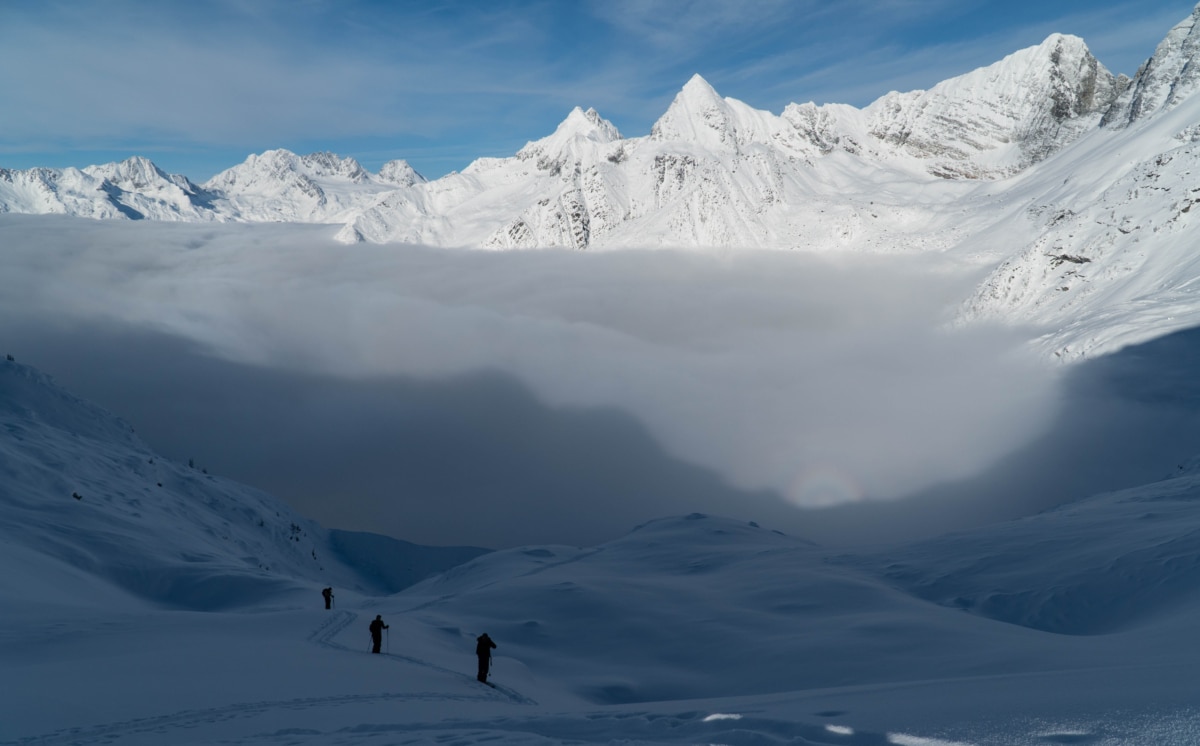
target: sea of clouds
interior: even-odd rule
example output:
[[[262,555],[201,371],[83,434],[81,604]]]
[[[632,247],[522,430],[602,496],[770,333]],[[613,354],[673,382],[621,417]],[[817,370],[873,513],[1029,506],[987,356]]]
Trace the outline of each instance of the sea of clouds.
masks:
[[[947,323],[984,268],[959,265],[945,256],[831,257],[800,253],[735,251],[503,252],[334,243],[328,226],[261,226],[102,222],[54,217],[4,216],[0,218],[0,339],[13,354],[129,419],[160,451],[276,492],[327,525],[375,530],[430,543],[588,543],[609,538],[650,517],[694,510],[763,518],[802,532],[806,508],[901,497],[979,474],[1046,433],[1063,416],[1062,369],[1030,356],[1030,329],[952,328]]]

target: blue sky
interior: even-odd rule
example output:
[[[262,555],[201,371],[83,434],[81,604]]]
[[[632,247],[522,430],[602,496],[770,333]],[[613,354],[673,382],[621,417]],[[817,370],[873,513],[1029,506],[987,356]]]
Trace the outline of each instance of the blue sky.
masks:
[[[789,102],[866,104],[890,90],[916,90],[985,65],[1058,32],[1081,36],[1110,71],[1132,75],[1172,26],[1190,14],[1194,0],[454,0],[424,2],[372,0],[0,0],[0,168],[86,166],[145,154],[166,170],[202,181],[256,152],[281,147],[304,153],[323,149],[356,158],[372,171],[393,158],[404,158],[430,179],[464,167],[477,156],[510,156],[527,141],[549,134],[574,106],[594,107],[626,136],[644,136],[691,74],[702,74],[721,94],[777,113]]]

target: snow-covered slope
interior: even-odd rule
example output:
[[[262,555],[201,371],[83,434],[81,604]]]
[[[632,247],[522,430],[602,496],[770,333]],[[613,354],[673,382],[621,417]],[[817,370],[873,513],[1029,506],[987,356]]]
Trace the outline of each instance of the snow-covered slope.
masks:
[[[1024,520],[933,540],[845,555],[755,524],[698,514],[653,521],[597,547],[530,546],[482,555],[386,598],[341,591],[336,610],[321,610],[317,588],[355,583],[357,570],[331,557],[328,535],[264,494],[161,459],[146,449],[126,423],[56,387],[44,376],[11,360],[0,362],[0,552],[6,572],[0,574],[0,657],[18,686],[0,701],[0,740],[19,743],[377,743],[383,735],[412,743],[581,743],[1020,744],[1059,743],[1188,744],[1200,730],[1189,685],[1199,660],[1193,640],[1200,603],[1194,589],[1200,570],[1200,470],[1188,464],[1163,482],[1088,499]],[[474,637],[485,630],[498,642],[489,689],[474,682]],[[366,626],[378,613],[389,623],[383,656],[368,654]]]
[[[67,604],[96,595],[96,583],[108,584],[142,600],[172,608],[211,609],[254,603],[318,584],[365,590],[402,587],[479,554],[483,550],[421,549],[386,537],[330,532],[299,515],[273,496],[207,473],[201,465],[179,465],[149,450],[126,422],[58,388],[46,375],[11,360],[0,361],[0,503],[0,553],[7,568],[20,567],[21,571],[0,573],[0,593]],[[360,569],[353,569],[343,557],[351,557]],[[27,583],[30,575],[44,582]],[[386,559],[393,567],[378,567]]]
[[[991,66],[941,83],[925,93],[891,94],[872,104],[865,112],[870,135],[928,162],[928,171],[949,178],[991,178],[1015,174],[1061,149],[1095,126],[1124,86],[1098,62],[1078,36],[1054,35],[1038,46],[1018,52]]]
[[[1077,501],[1018,521],[955,534],[888,551],[874,557],[848,558],[847,565],[871,569],[899,588],[939,604],[1000,621],[1059,634],[1090,635],[1154,626],[1187,608],[1189,614],[1196,611],[1195,589],[1200,582],[1200,461],[1194,460],[1163,481]]]
[[[1039,324],[1051,330],[1041,344],[1065,359],[1102,353],[1200,323],[1200,305],[1194,300],[1195,283],[1200,274],[1194,236],[1200,209],[1200,188],[1194,174],[1200,171],[1200,98],[1195,93],[1200,6],[1193,16],[1175,28],[1137,75],[1126,94],[1112,107],[1103,126],[1060,154],[992,194],[1016,209],[996,222],[993,232],[1011,237],[1004,259],[963,308],[964,320],[989,319]]]

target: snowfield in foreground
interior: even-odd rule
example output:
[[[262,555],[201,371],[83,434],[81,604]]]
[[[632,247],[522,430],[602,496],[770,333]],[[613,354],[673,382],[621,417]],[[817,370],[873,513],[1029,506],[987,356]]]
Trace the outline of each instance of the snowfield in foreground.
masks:
[[[269,496],[155,456],[122,421],[70,395],[29,367],[0,361],[2,544],[0,652],[10,686],[0,705],[0,742],[18,744],[377,744],[381,743],[912,744],[1188,744],[1200,738],[1193,686],[1199,655],[1193,641],[1200,604],[1200,472],[1186,465],[1163,482],[1085,500],[1015,522],[909,545],[838,553],[763,526],[699,514],[656,520],[596,547],[532,546],[484,554],[391,595],[373,595],[377,567],[364,572],[331,547],[327,534]],[[486,630],[498,642],[491,689],[474,681],[474,637]],[[383,655],[370,655],[367,623],[378,613],[390,624]],[[335,584],[335,609],[323,610],[319,590]]]

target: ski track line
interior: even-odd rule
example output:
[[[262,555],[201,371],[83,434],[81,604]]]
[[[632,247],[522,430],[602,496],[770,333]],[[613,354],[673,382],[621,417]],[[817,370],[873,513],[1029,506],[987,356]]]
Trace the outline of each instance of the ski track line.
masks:
[[[307,641],[323,647],[347,650],[345,646],[332,642],[333,638],[355,621],[358,617],[357,613],[346,611],[336,611],[331,617],[320,625],[307,637]]]
[[[334,638],[359,618],[357,613],[346,611],[337,611],[333,617],[322,624],[308,636],[307,640],[322,647],[349,652],[357,652],[342,644],[335,641]],[[416,657],[389,653],[379,655],[385,658],[414,664],[465,681],[476,682],[474,677],[457,670],[447,668]],[[536,701],[509,688],[494,684],[489,684],[491,689],[503,695],[503,698],[518,704],[527,705],[538,705]]]
[[[180,711],[167,714],[91,726],[82,726],[1,742],[0,746],[8,746],[69,744],[110,743],[117,738],[149,733],[164,734],[168,730],[190,729],[203,724],[252,717],[280,709],[306,709],[316,706],[333,706],[402,701],[439,701],[486,702],[506,701],[535,706],[535,701],[505,687],[493,686],[474,694],[456,696],[442,692],[393,693],[341,695],[241,703],[212,708]],[[353,652],[346,646],[334,641],[335,637],[359,618],[357,613],[346,611],[338,611],[309,634],[307,641],[325,648]],[[389,654],[384,657],[417,665],[474,683],[474,677],[410,656]]]

